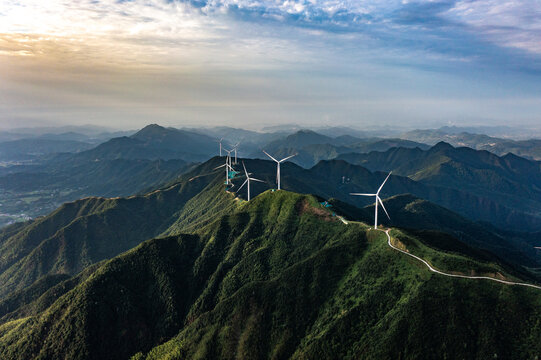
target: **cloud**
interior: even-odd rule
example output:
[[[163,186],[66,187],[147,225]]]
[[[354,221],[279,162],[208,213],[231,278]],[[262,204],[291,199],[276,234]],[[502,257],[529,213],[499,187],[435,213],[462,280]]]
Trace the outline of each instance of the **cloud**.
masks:
[[[468,26],[481,37],[486,39],[498,45],[505,47],[517,48],[532,53],[541,55],[541,43],[539,40],[541,37],[541,9],[538,1],[534,0],[513,1],[491,0],[483,0],[481,1],[458,1],[454,7],[449,12],[449,16],[459,19],[464,24]]]
[[[351,48],[356,43],[361,51],[376,46],[382,49],[398,49],[412,52],[412,59],[418,58],[421,51],[434,59],[445,57],[447,61],[464,60],[521,69],[538,70],[541,53],[541,15],[535,10],[536,0],[516,2],[495,0],[463,1],[406,1],[290,0],[82,0],[77,2],[28,0],[23,3],[12,0],[0,4],[0,33],[37,34],[55,36],[59,42],[79,37],[91,44],[101,42],[108,53],[131,44],[132,51],[148,62],[144,54],[151,51],[165,56],[178,54],[179,50],[188,58],[191,53],[204,57],[201,50],[224,47],[236,42],[244,42],[241,48],[257,45],[257,38],[263,42],[269,39],[294,43],[299,40],[306,45],[317,44],[321,34],[336,36],[335,41],[351,41],[344,46]]]
[[[351,121],[357,117],[393,119],[404,117],[423,120],[457,116],[470,112],[488,117],[506,113],[505,108],[518,109],[507,104],[497,107],[490,100],[476,102],[476,98],[506,99],[524,96],[533,99],[527,110],[532,117],[539,113],[541,61],[540,37],[541,21],[535,0],[517,2],[489,0],[389,1],[371,0],[64,0],[5,0],[0,3],[0,67],[3,71],[0,86],[1,122],[9,116],[44,117],[68,120],[87,116],[126,119],[162,116],[172,123],[176,118],[211,119],[226,113],[230,120],[261,116],[270,121],[275,116],[285,121],[289,118],[318,119],[322,113]],[[429,104],[446,104],[444,113],[435,105]]]

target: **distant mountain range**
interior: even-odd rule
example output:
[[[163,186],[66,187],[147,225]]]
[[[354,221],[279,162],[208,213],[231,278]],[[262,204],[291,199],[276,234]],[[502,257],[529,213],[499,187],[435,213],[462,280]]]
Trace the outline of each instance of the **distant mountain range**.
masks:
[[[92,160],[131,159],[142,159],[155,160],[160,159],[164,160],[177,159],[193,162],[207,159],[217,153],[218,147],[216,139],[198,133],[170,128],[166,128],[153,124],[145,127],[130,137],[121,137],[112,139],[102,144],[91,150],[78,155],[82,158]]]
[[[501,157],[485,151],[479,151],[468,148],[455,148],[445,143],[440,143],[426,151],[418,149],[395,148],[382,152],[373,152],[366,154],[344,154],[337,158],[353,164],[358,164],[371,170],[391,171],[395,174],[407,177],[420,183],[445,189],[452,189],[464,194],[454,207],[436,200],[436,202],[460,212],[473,219],[489,221],[503,228],[510,226],[516,229],[530,230],[539,228],[541,201],[541,163],[525,159],[511,154]],[[439,195],[433,194],[423,198],[432,199]],[[458,199],[450,198],[446,201],[452,202]]]
[[[9,161],[34,160],[40,157],[58,153],[74,153],[83,151],[94,147],[94,145],[86,142],[73,140],[69,140],[34,138],[36,139],[25,139],[2,142],[0,142],[0,161]]]
[[[226,134],[231,137],[223,140],[224,147],[230,147],[234,141],[240,141],[239,156],[266,159],[262,149],[279,158],[297,154],[291,161],[310,169],[322,160],[338,159],[363,166],[371,170],[386,171],[394,170],[395,174],[407,177],[396,193],[409,192],[460,213],[470,219],[490,222],[497,227],[515,230],[538,231],[541,226],[539,191],[541,187],[538,162],[530,161],[511,155],[500,157],[485,152],[439,144],[434,147],[404,139],[358,138],[351,135],[327,136],[308,130],[302,130],[286,136],[282,133],[268,134],[226,127],[189,131],[150,125],[130,136],[114,138],[88,150],[49,156],[34,166],[13,166],[0,168],[0,188],[10,192],[3,202],[0,195],[0,203],[31,216],[45,214],[62,202],[89,195],[110,196],[125,196],[175,179],[193,162],[204,161],[219,153],[218,136]],[[346,168],[340,165],[338,169],[326,169],[328,173],[337,174],[338,180],[349,178]],[[52,141],[62,143],[66,140],[34,140],[32,141]],[[363,186],[362,181],[357,181],[358,186]],[[340,127],[333,130],[337,134]]]
[[[224,147],[230,149],[236,144],[240,142],[239,151],[245,155],[259,148],[261,145],[289,135],[292,132],[285,131],[265,132],[261,132],[223,126],[217,126],[219,127],[205,128],[183,128],[180,130],[184,130],[198,133],[209,136],[216,139],[216,140],[223,139],[223,143]]]
[[[400,135],[401,138],[431,145],[443,141],[457,147],[468,147],[479,150],[486,150],[501,156],[510,153],[523,157],[535,160],[541,160],[541,139],[514,140],[506,138],[501,138],[493,137],[482,134],[463,132],[459,132],[452,128],[444,128],[436,130],[415,130]]]
[[[343,135],[336,137],[331,137],[320,134],[310,130],[303,130],[275,140],[267,144],[262,146],[248,156],[258,158],[266,158],[262,150],[269,152],[273,156],[282,158],[293,154],[297,154],[291,161],[303,167],[310,167],[322,160],[328,160],[336,158],[341,154],[355,152],[363,153],[378,150],[386,150],[392,147],[418,147],[424,149],[430,148],[427,145],[406,140],[399,139],[367,138],[362,139],[349,135]]]
[[[9,214],[22,214],[33,217],[47,214],[64,202],[71,201],[88,196],[127,196],[172,180],[176,178],[195,162],[208,159],[218,152],[218,144],[213,138],[200,134],[161,127],[157,125],[150,125],[129,137],[114,138],[95,147],[86,143],[62,140],[28,139],[7,143],[5,148],[15,152],[22,151],[37,153],[28,146],[33,143],[36,149],[39,143],[50,154],[43,154],[27,165],[0,167],[0,213]],[[81,151],[76,152],[77,146],[81,146]],[[0,216],[0,226],[4,224]],[[0,142],[0,155],[3,148]]]
[[[46,132],[53,129],[46,128],[40,129],[19,129],[20,133],[4,132],[0,132],[0,162],[17,163],[15,162],[36,163],[41,163],[60,153],[76,153],[94,148],[97,145],[112,138],[122,136],[134,134],[130,131],[114,132],[108,132],[98,133],[86,128],[68,128],[57,128],[55,133]],[[61,132],[70,129],[88,130],[86,134],[72,131]],[[93,130],[101,129],[100,127]]]
[[[218,151],[218,144],[208,137],[202,135],[177,131],[154,126],[149,126],[132,136],[112,139],[92,149],[74,153],[64,153],[43,157],[32,165],[23,165],[0,168],[0,213],[6,214],[4,218],[0,217],[0,226],[18,216],[23,218],[44,215],[52,211],[64,202],[71,201],[88,196],[126,196],[171,181],[187,170],[192,163],[181,158],[197,160],[206,159]],[[50,140],[35,140],[28,141],[50,142]],[[64,140],[51,140],[57,144]]]
[[[512,139],[518,140],[529,139],[541,136],[540,129],[524,127],[501,126],[459,126],[453,125],[449,126],[443,126],[436,130],[450,134],[470,133],[473,134],[484,134],[493,137]]]
[[[68,126],[64,127],[30,128],[15,129],[7,131],[0,131],[0,142],[37,139],[48,140],[78,141],[93,144],[97,144],[108,140],[115,137],[128,136],[132,135],[137,131],[113,131],[107,128],[95,127],[87,127]]]
[[[314,189],[321,197],[285,191],[265,190],[265,183],[253,188],[259,195],[249,203],[224,190],[222,171],[213,169],[225,159],[216,157],[197,167],[174,182],[143,195],[115,199],[89,198],[66,204],[51,215],[25,224],[15,224],[0,231],[0,357],[5,360],[34,358],[107,359],[148,359],[179,358],[202,359],[247,358],[355,358],[362,354],[370,358],[486,358],[490,357],[528,359],[540,353],[541,290],[481,280],[457,279],[430,273],[424,265],[388,247],[385,234],[355,220],[370,216],[373,208],[356,208],[350,203],[331,200],[333,207],[327,209],[320,204],[328,193],[345,194],[363,176],[363,186],[371,187],[385,176],[341,161],[322,162],[316,169],[307,170],[290,163],[284,164],[284,187]],[[395,245],[421,256],[443,271],[535,283],[541,280],[538,257],[526,255],[524,242],[499,237],[482,224],[476,224],[426,201],[407,195],[385,199],[394,223],[407,225],[409,229],[393,228],[390,234]],[[248,169],[262,179],[273,179],[274,164],[264,160],[245,160]],[[351,172],[350,184],[329,181],[348,168]],[[406,178],[392,177],[388,185],[390,189]],[[350,220],[347,226],[334,215],[334,211]],[[234,190],[244,180],[240,177],[234,179]],[[486,251],[500,247],[508,251]],[[332,167],[336,172],[324,175]]]

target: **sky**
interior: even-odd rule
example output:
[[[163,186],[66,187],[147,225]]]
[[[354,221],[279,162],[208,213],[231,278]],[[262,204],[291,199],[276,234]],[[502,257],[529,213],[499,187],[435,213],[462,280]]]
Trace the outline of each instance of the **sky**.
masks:
[[[252,128],[278,124],[294,123],[304,125],[347,125],[361,128],[384,126],[426,128],[444,125],[504,125],[520,127],[541,127],[541,1],[469,0],[464,1],[292,0],[1,0],[0,5],[0,129],[27,126],[74,125],[89,124],[128,129],[138,128],[150,123],[172,126],[201,126],[224,125]]]

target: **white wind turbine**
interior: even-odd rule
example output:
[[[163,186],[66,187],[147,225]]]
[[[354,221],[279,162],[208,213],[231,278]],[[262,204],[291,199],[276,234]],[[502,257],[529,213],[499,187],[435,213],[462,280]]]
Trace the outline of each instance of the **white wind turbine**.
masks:
[[[237,142],[234,146],[233,148],[235,155],[235,160],[234,164],[237,164],[237,150],[240,143],[241,142]]]
[[[222,155],[222,142],[224,138],[222,138],[224,137],[220,138],[218,142],[219,142],[219,152],[221,158]]]
[[[259,182],[264,182],[264,181],[254,178],[252,178],[250,177],[251,173],[248,173],[245,166],[244,162],[241,164],[243,164],[244,172],[245,170],[246,179],[242,185],[241,185],[237,191],[238,192],[246,183],[247,185],[247,199],[249,202],[251,198],[250,193],[250,182],[251,180]]]
[[[385,208],[383,203],[380,197],[379,198],[379,194],[384,185],[390,176],[392,172],[392,170],[387,176],[384,181],[381,185],[378,190],[375,194],[357,193],[350,193],[350,195],[361,196],[374,196],[376,197],[375,208],[375,222],[374,229],[377,229],[378,219],[378,203],[381,205],[386,214],[390,221],[390,216]]]
[[[214,170],[224,167],[225,167],[225,177],[226,179],[225,184],[228,185],[230,184],[229,172],[231,171],[235,171],[233,169],[227,160],[226,158],[226,163],[215,168]]]
[[[228,150],[224,148],[222,149],[227,153],[226,158],[226,162],[228,162],[230,167],[232,167],[232,158],[231,154],[234,150],[235,149]]]
[[[232,166],[231,161],[231,152],[233,152],[233,150],[228,150],[224,148],[223,150],[227,153],[226,160],[225,164],[219,166],[215,168],[215,170],[220,168],[225,167],[225,173],[226,179],[225,184],[228,185],[232,184],[231,180],[230,182],[230,178],[229,173],[235,171]]]
[[[285,161],[297,155],[297,154],[292,155],[278,161],[273,157],[263,150],[264,153],[273,160],[277,163],[277,189],[279,190],[281,189],[280,184],[280,164]]]

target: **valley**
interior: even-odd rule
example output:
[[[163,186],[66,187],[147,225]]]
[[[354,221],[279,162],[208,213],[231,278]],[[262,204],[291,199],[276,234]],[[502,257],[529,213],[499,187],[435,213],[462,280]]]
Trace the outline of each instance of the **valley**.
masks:
[[[53,211],[57,208],[64,202],[68,201],[74,196],[69,196],[76,191],[65,189],[62,191],[46,191],[48,190],[24,192],[0,191],[0,228],[18,222],[25,222]]]

